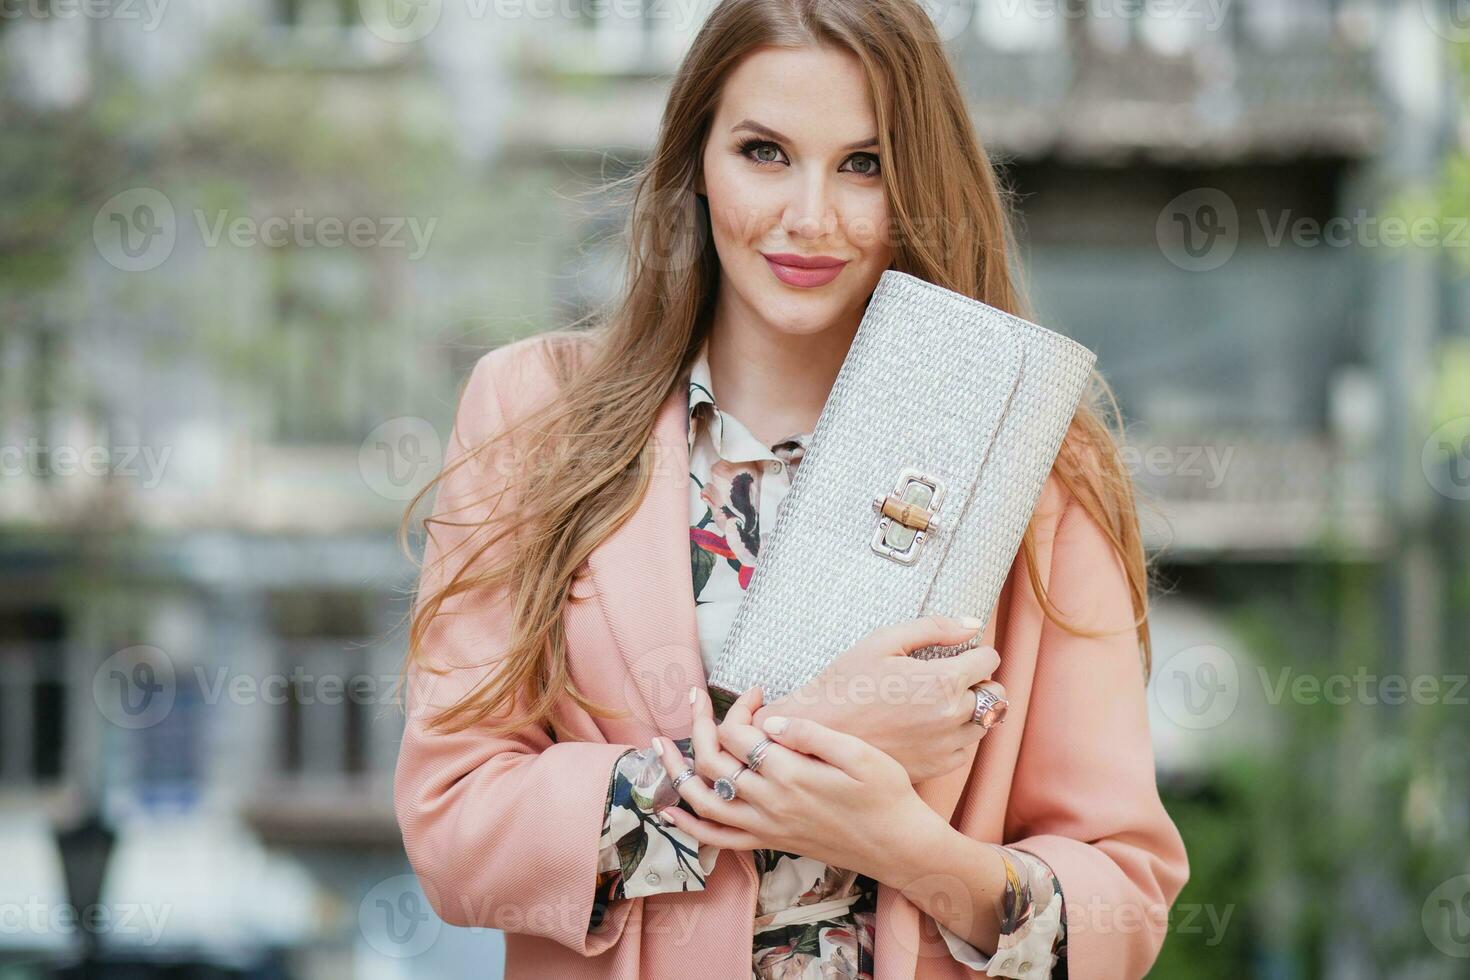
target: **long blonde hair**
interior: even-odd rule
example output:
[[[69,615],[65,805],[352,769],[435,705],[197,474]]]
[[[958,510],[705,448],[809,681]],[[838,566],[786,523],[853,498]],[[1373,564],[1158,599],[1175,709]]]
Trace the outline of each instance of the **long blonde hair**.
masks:
[[[506,488],[515,503],[492,536],[488,519],[476,532],[459,569],[441,588],[415,598],[406,663],[437,672],[424,649],[425,632],[445,601],[460,593],[505,590],[514,597],[511,641],[493,678],[430,720],[443,731],[456,731],[487,721],[498,735],[530,725],[552,726],[563,694],[594,715],[611,718],[623,712],[587,700],[570,680],[562,615],[569,587],[593,549],[635,512],[651,480],[656,463],[649,442],[657,411],[690,366],[706,333],[719,273],[718,256],[710,243],[708,204],[695,190],[700,161],[724,80],[745,55],[758,46],[832,45],[854,52],[865,69],[877,118],[883,178],[894,226],[892,267],[1028,318],[1030,314],[1012,277],[1011,193],[1001,186],[972,126],[948,59],[928,14],[912,0],[722,0],[703,23],[674,79],[653,153],[640,169],[619,183],[631,186],[627,279],[617,300],[585,330],[577,324],[545,334],[549,366],[562,392],[444,470],[409,503],[398,536],[406,551],[410,517],[429,490],[498,439],[525,430],[537,436],[521,456],[543,464],[513,476],[511,484],[536,483],[534,495]],[[1147,616],[1150,570],[1141,539],[1132,479],[1119,460],[1112,428],[1122,421],[1108,384],[1097,372],[1071,425],[1053,471],[1116,547],[1126,570],[1146,676],[1152,659]],[[1102,635],[1067,625],[1047,596],[1037,568],[1033,525],[1022,541],[1031,584],[1047,617],[1077,635]],[[513,539],[500,561],[485,569],[473,567],[506,535]]]

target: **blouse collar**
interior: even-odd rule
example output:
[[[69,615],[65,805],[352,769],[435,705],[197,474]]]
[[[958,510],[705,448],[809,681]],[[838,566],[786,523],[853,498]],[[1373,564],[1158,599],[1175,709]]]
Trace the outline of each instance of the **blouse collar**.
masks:
[[[792,434],[770,446],[763,444],[734,416],[720,409],[716,401],[708,363],[708,337],[702,343],[689,375],[688,388],[689,413],[687,431],[691,456],[701,425],[707,425],[714,448],[721,457],[732,462],[755,460],[777,460],[789,462],[803,454],[811,438],[810,432]]]

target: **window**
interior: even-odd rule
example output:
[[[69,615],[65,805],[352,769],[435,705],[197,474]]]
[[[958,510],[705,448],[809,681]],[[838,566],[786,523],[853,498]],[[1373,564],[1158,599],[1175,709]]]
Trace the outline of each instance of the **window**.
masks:
[[[354,443],[370,426],[383,392],[392,389],[393,365],[388,363],[395,348],[376,330],[370,262],[349,249],[328,250],[284,247],[272,255],[274,278],[273,314],[261,349],[267,359],[258,364],[275,427],[270,437],[282,444]]]
[[[383,680],[374,673],[374,660],[368,647],[372,622],[369,594],[339,591],[304,591],[273,594],[269,599],[269,616],[278,639],[277,669],[288,681],[278,734],[277,761],[287,779],[304,776],[362,777],[368,768],[370,713],[384,697]]]
[[[692,3],[670,3],[658,0],[574,0],[575,29],[560,33],[555,48],[561,68],[575,72],[596,71],[635,74],[665,71],[675,66],[713,4],[712,0],[696,0]]]
[[[348,28],[357,22],[357,0],[273,0],[273,18],[279,26],[315,28]]]
[[[0,784],[24,786],[45,785],[60,782],[65,775],[68,725],[66,719],[71,693],[66,678],[64,648],[65,620],[61,611],[53,607],[34,607],[0,611]]]
[[[270,0],[265,26],[253,52],[264,64],[319,69],[358,69],[397,62],[408,56],[411,46],[387,43],[370,30],[358,0]],[[411,11],[415,9],[405,0],[386,0],[390,4]]]
[[[1061,3],[1036,3],[1025,0],[981,0],[976,16],[976,28],[988,45],[1002,51],[1027,51],[1055,49],[1065,40],[1065,18],[1077,14],[1068,12],[1070,7]]]

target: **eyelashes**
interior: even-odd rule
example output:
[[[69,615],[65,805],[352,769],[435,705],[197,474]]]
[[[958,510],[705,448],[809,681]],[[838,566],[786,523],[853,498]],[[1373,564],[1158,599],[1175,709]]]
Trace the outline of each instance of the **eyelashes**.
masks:
[[[778,165],[780,161],[776,159],[758,159],[753,155],[755,150],[768,146],[780,153],[780,147],[775,143],[765,139],[751,137],[744,140],[738,145],[737,153],[756,165],[762,167]],[[871,162],[871,167],[866,171],[849,170],[860,177],[877,177],[881,172],[881,164],[876,154],[860,152],[850,156],[847,160],[865,159]]]

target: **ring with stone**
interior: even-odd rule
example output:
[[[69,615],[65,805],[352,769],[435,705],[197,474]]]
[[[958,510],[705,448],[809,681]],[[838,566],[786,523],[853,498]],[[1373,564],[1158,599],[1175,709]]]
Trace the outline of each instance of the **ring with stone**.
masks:
[[[972,713],[971,722],[987,730],[1002,722],[1006,715],[1009,705],[1008,700],[997,695],[992,691],[982,686],[977,686],[970,689],[975,693],[975,706]]]
[[[735,781],[750,767],[743,764],[728,777],[721,777],[715,781],[713,788],[716,794],[726,801],[733,800],[736,795]]]

